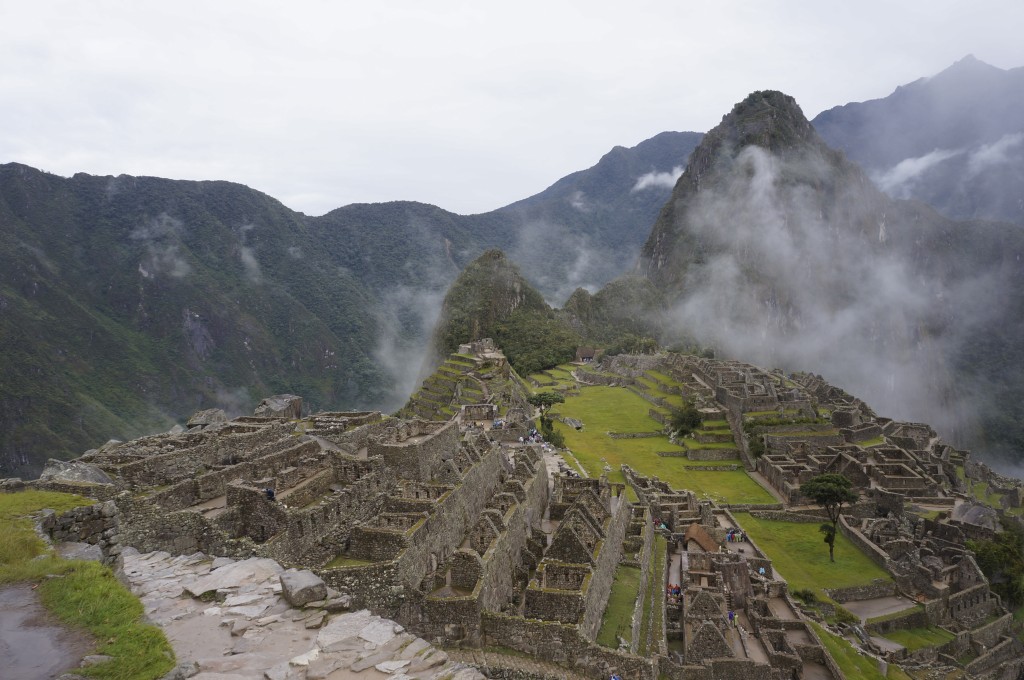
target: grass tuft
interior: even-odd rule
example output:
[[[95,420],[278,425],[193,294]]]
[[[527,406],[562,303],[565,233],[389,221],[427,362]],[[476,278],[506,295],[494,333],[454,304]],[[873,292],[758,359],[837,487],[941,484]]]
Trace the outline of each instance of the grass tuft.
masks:
[[[97,563],[64,560],[53,555],[34,531],[31,515],[49,507],[59,513],[79,506],[93,504],[91,500],[76,495],[31,490],[14,493],[0,493],[0,584],[26,581],[38,583],[41,603],[68,626],[82,629],[99,642],[95,653],[112,656],[112,661],[74,671],[79,675],[107,680],[155,680],[173,669],[174,654],[161,629],[142,622],[143,608],[139,600],[117,581],[110,569]]]

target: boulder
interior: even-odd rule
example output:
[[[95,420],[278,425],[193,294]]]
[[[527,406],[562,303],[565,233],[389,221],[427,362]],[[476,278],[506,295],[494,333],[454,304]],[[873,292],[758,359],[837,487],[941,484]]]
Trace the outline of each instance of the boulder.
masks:
[[[225,412],[221,409],[213,409],[199,410],[193,414],[187,423],[187,428],[200,427],[207,427],[211,425],[220,424],[227,422],[227,417]]]
[[[326,599],[327,589],[325,582],[309,570],[293,571],[289,570],[279,575],[282,588],[282,596],[293,606],[300,607],[312,602]]]
[[[49,459],[40,477],[41,481],[72,482],[83,482],[87,483],[109,485],[113,483],[110,477],[98,467],[91,464],[73,461],[67,462],[54,459]]]
[[[254,415],[257,417],[297,419],[301,418],[302,402],[302,398],[295,395],[284,394],[268,397],[262,400],[255,410]]]

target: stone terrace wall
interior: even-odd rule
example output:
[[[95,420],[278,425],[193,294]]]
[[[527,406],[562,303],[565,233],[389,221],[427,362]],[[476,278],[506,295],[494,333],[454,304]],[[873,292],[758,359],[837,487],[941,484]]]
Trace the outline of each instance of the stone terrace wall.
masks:
[[[548,488],[545,465],[542,461],[538,463],[536,476],[525,485],[526,499],[509,510],[505,517],[506,528],[488,549],[483,558],[483,569],[480,582],[479,599],[481,608],[490,611],[498,611],[513,590],[514,567],[521,563],[521,552],[526,546],[532,524],[542,518],[548,498]]]
[[[841,533],[849,539],[873,561],[888,572],[891,573],[889,566],[889,556],[879,547],[872,542],[857,529],[848,523],[845,516],[840,516],[838,527]]]
[[[102,503],[74,508],[58,515],[50,509],[43,512],[40,522],[40,528],[53,542],[79,542],[99,546],[105,564],[111,565],[121,551],[119,530],[120,516],[114,501],[109,500]]]
[[[295,428],[292,424],[275,422],[255,430],[236,434],[212,433],[193,447],[161,454],[151,455],[121,466],[116,472],[128,484],[134,486],[156,486],[174,483],[203,473],[208,467],[218,465],[226,459],[252,452],[287,436]]]
[[[576,626],[547,621],[533,620],[486,611],[482,616],[485,645],[506,647],[540,658],[576,668],[577,672],[592,678],[607,678],[613,671],[630,680],[657,680],[656,661],[603,648],[582,636]]]
[[[452,454],[458,450],[459,442],[459,432],[458,423],[453,420],[443,424],[426,421],[412,421],[408,423],[401,423],[401,427],[385,429],[381,436],[369,440],[368,455],[372,457],[379,456],[383,457],[385,464],[398,472],[401,477],[421,481],[431,481],[444,454]],[[409,437],[425,437],[419,441],[410,441]]]
[[[408,546],[398,561],[398,583],[415,589],[431,569],[431,554],[437,563],[441,563],[461,545],[467,532],[499,488],[503,468],[504,454],[495,446],[482,454],[481,460],[468,468],[457,487],[440,498],[434,511],[410,538]]]

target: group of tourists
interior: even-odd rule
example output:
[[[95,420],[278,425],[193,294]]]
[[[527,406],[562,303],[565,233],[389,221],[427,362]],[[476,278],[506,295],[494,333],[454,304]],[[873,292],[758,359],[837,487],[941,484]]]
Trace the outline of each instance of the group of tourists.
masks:
[[[670,604],[678,604],[681,596],[681,586],[678,584],[671,584],[671,583],[666,586],[666,591],[667,599]]]
[[[659,518],[654,518],[652,522],[653,526],[657,529],[661,529],[666,530],[668,529],[667,525]]]
[[[729,529],[726,533],[726,538],[727,542],[746,542],[746,538],[745,533],[738,529]]]

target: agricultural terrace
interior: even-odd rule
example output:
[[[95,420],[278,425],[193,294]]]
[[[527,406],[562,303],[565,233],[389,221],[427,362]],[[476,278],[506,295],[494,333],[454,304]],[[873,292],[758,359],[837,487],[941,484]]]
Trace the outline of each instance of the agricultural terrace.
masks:
[[[572,374],[572,370],[576,367],[572,364],[562,364],[562,365],[536,373],[528,375],[528,381],[534,392],[541,393],[539,392],[558,391],[563,392],[566,390],[575,388],[577,383]]]
[[[869,558],[841,533],[837,534],[835,544],[835,563],[830,562],[828,547],[824,542],[817,523],[800,523],[756,518],[748,513],[735,512],[734,516],[741,526],[773,563],[775,569],[788,582],[791,591],[810,589],[824,599],[823,587],[838,588],[866,585],[877,579],[891,580],[890,576]]]
[[[690,460],[684,456],[659,456],[657,452],[684,452],[684,448],[673,444],[663,435],[631,439],[613,439],[608,433],[660,432],[663,426],[649,415],[650,403],[630,390],[621,387],[583,386],[578,395],[567,396],[564,404],[557,405],[554,410],[561,416],[579,420],[584,424],[583,431],[578,431],[557,421],[554,426],[565,438],[566,445],[588,473],[596,477],[603,473],[605,465],[610,466],[609,480],[623,483],[620,467],[624,462],[643,475],[656,476],[679,489],[689,489],[702,496],[733,504],[750,503],[774,503],[776,499],[746,474],[739,460],[715,461],[715,465],[735,464],[739,469],[728,471],[695,470],[691,468],[707,466],[707,462]]]

